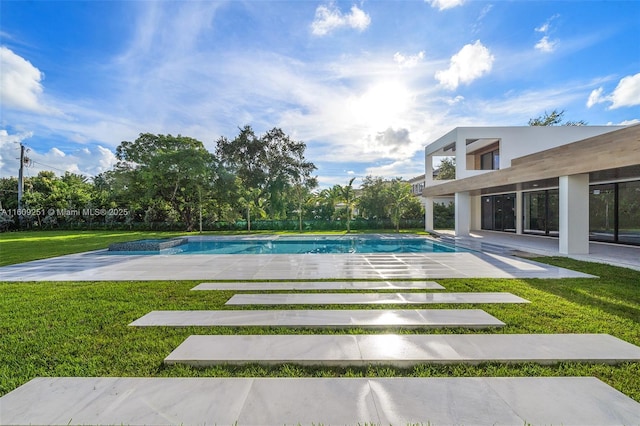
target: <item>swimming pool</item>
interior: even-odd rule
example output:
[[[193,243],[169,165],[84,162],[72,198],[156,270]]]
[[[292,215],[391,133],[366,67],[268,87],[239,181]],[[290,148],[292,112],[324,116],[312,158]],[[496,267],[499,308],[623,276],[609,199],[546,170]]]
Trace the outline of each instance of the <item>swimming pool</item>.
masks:
[[[187,243],[174,247],[156,251],[115,251],[108,254],[154,254],[177,255],[212,254],[321,254],[372,253],[438,253],[469,252],[464,249],[417,236],[361,235],[357,236],[273,236],[261,238],[257,237],[191,237]]]

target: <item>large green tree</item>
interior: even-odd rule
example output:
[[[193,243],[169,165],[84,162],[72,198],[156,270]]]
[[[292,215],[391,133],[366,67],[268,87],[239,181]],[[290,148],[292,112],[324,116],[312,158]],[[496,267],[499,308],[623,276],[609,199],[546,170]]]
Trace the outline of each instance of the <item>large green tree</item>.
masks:
[[[387,206],[389,202],[388,197],[389,193],[385,190],[389,183],[381,177],[366,176],[363,180],[358,201],[358,205],[361,215],[370,219],[384,219],[389,217],[389,213]]]
[[[306,143],[293,140],[279,128],[273,128],[261,136],[257,136],[250,125],[241,128],[237,137],[231,140],[223,136],[216,141],[216,155],[227,169],[239,177],[246,190],[258,190],[259,197],[267,200],[266,208],[269,216],[273,218],[286,218],[286,199],[285,194],[295,185],[311,187],[317,184],[311,175],[316,168],[314,164],[305,159],[304,154],[306,147]]]
[[[143,197],[150,205],[152,200],[160,200],[166,202],[188,231],[192,231],[204,198],[210,199],[217,176],[218,165],[214,156],[206,150],[202,142],[189,137],[143,133],[133,142],[124,141],[116,148],[116,156],[119,161],[115,169],[122,177],[127,178],[134,196]]]

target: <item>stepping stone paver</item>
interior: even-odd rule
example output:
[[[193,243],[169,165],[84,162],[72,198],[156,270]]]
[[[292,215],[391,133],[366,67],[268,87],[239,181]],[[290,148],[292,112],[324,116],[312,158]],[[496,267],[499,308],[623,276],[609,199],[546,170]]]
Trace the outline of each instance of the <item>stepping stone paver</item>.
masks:
[[[191,290],[245,290],[253,291],[258,290],[340,290],[344,289],[351,290],[382,290],[386,289],[391,290],[420,289],[443,290],[443,286],[433,281],[315,281],[311,282],[291,281],[286,282],[230,282],[202,283]]]
[[[296,327],[356,327],[379,328],[397,327],[414,328],[425,327],[429,328],[456,327],[474,328],[503,327],[504,323],[480,309],[433,309],[431,310],[227,310],[211,311],[205,310],[183,311],[153,311],[132,322],[129,326],[273,326]]]
[[[0,399],[1,423],[14,425],[43,424],[116,424],[138,425],[199,424],[237,425],[348,424],[405,424],[524,425],[634,425],[640,418],[640,404],[594,377],[493,378],[36,378]]]
[[[530,303],[526,300],[507,292],[481,293],[464,292],[460,293],[299,293],[255,294],[235,294],[224,305],[249,305],[326,304],[340,305],[357,304],[431,304],[454,303],[458,304],[477,303]]]
[[[606,334],[479,334],[419,335],[378,334],[374,335],[191,335],[165,359],[165,364],[186,364],[196,366],[253,363],[268,364],[291,363],[311,365],[356,366],[375,364],[389,364],[399,367],[408,367],[421,363],[454,363],[477,364],[485,362],[532,362],[547,364],[564,361],[581,362],[616,363],[626,361],[640,361],[640,347]]]

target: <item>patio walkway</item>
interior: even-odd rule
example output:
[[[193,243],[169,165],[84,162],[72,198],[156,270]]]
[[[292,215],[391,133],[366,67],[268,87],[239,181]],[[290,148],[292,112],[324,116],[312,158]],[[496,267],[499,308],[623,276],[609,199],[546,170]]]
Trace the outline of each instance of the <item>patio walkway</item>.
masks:
[[[602,263],[623,267],[640,270],[640,246],[635,246],[597,242],[589,242],[589,254],[579,255],[564,255],[559,253],[559,238],[528,235],[519,235],[511,233],[473,230],[469,237],[455,237],[452,231],[438,231],[443,241],[477,250],[505,254],[516,251],[544,256],[564,256],[583,261]]]
[[[590,277],[585,274],[510,256],[478,252],[442,253],[356,254],[330,254],[308,255],[270,254],[248,255],[231,254],[225,255],[112,255],[104,250],[70,255],[0,267],[0,281],[87,281],[152,280],[308,280],[327,279],[370,280],[455,278],[559,278]]]
[[[314,378],[36,378],[0,399],[1,424],[143,424],[165,425],[174,424],[241,425],[354,425],[358,424],[389,425],[423,424],[440,425],[590,425],[635,425],[640,417],[640,404],[595,378],[583,377],[500,378]]]
[[[373,364],[392,365],[403,369],[423,363],[454,363],[477,364],[485,362],[532,362],[542,364],[550,364],[561,362],[618,363],[628,361],[640,361],[640,347],[606,334],[399,334],[368,334],[364,335],[191,335],[164,359],[165,364],[186,364],[199,367],[223,364],[238,364],[257,363],[262,365],[291,363],[307,365],[340,366],[365,366]]]
[[[507,292],[486,292],[476,293],[472,292],[452,293],[358,293],[290,293],[264,294],[260,293],[250,294],[235,294],[224,305],[356,305],[363,304],[367,305],[388,304],[449,304],[453,303],[461,304],[496,303],[530,303],[526,300]]]
[[[136,320],[128,325],[139,327],[162,326],[233,326],[294,327],[329,328],[347,328],[354,327],[387,329],[395,327],[410,328],[451,328],[455,327],[476,328],[503,327],[504,323],[481,309],[415,309],[399,310],[361,309],[353,310],[341,309],[335,310],[316,309],[312,310],[224,310],[214,311],[200,310],[178,311],[153,311]]]

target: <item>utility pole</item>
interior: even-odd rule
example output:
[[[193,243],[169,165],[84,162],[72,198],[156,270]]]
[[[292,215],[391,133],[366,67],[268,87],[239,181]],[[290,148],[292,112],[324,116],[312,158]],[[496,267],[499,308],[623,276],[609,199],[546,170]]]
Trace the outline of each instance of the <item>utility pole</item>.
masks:
[[[23,172],[25,160],[24,156],[25,152],[25,146],[20,142],[21,153],[20,151],[20,165],[18,177],[18,209],[21,210],[23,206],[22,205],[23,191],[24,187],[23,176]]]

